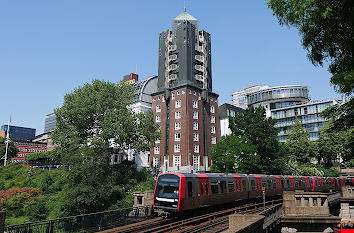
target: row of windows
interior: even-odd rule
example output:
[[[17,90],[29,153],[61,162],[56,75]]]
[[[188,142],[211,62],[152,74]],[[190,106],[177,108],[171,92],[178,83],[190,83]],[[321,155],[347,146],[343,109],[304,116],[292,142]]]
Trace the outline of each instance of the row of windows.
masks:
[[[19,148],[19,151],[24,152],[45,152],[48,150],[38,149],[31,149],[23,148]]]
[[[247,96],[248,104],[252,104],[256,102],[264,101],[269,100],[280,98],[297,97],[303,97],[308,98],[308,92],[309,92],[307,88],[283,88],[281,89],[273,90],[258,92],[260,93],[253,93]]]
[[[283,110],[277,111],[272,112],[272,117],[275,118],[282,118],[294,116],[312,114],[319,113],[326,109],[327,108],[333,105],[333,102],[328,102],[330,103],[325,103],[313,105],[309,105],[292,109]]]
[[[46,149],[47,145],[45,144],[30,143],[24,142],[16,142],[15,140],[14,144],[20,146],[25,146],[40,147],[45,147]]]
[[[194,170],[199,170],[200,164],[200,156],[196,155],[195,155],[193,157],[193,166]],[[173,165],[174,167],[178,167],[181,166],[181,156],[179,155],[177,156],[173,156]]]
[[[175,113],[175,119],[180,119],[181,117],[181,113],[182,112],[178,111],[176,112]],[[193,111],[193,119],[198,119],[198,112]],[[154,121],[158,122],[161,122],[161,117],[160,115],[156,115],[156,120]],[[215,123],[215,116],[211,116],[210,122],[213,123]],[[179,128],[180,130],[180,127]]]
[[[199,134],[197,133],[193,133],[193,141],[194,141],[198,142],[199,140]],[[181,139],[181,133],[175,133],[175,139],[173,140],[177,141],[180,141]],[[214,136],[211,137],[211,142],[212,144],[216,144],[216,137]],[[156,144],[160,143],[160,139],[156,139],[155,141],[155,145]]]

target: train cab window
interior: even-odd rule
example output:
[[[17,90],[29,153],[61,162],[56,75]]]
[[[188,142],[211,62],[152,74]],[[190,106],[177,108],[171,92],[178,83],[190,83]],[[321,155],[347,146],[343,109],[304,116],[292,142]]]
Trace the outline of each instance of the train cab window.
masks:
[[[242,191],[246,191],[247,187],[246,189],[246,184],[245,180],[242,180]]]
[[[218,184],[210,184],[211,186],[211,190],[212,194],[218,194],[219,192]]]
[[[188,195],[190,198],[193,194],[192,186],[192,182],[190,181],[188,181]]]
[[[229,182],[228,185],[228,191],[230,192],[234,192],[235,191],[234,188],[235,187],[234,182]]]
[[[221,181],[220,183],[220,187],[221,193],[225,193],[226,191],[226,181]]]
[[[251,188],[252,190],[256,190],[255,180],[251,180]]]

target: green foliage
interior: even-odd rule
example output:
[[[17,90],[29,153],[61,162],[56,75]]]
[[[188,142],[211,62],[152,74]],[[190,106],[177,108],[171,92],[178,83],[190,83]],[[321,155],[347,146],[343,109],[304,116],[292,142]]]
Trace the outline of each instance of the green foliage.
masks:
[[[314,143],[309,140],[309,134],[302,126],[299,120],[296,118],[295,124],[292,126],[286,143],[287,146],[289,151],[289,155],[292,160],[298,161],[302,163],[310,163],[311,159],[315,157],[316,157]]]
[[[319,139],[316,143],[316,148],[318,152],[319,156],[321,156],[325,162],[326,167],[329,167],[333,165],[332,163],[340,156],[344,161],[344,162],[348,161],[353,158],[354,138],[354,128],[352,128],[345,130],[338,131],[334,130],[330,130],[333,126],[333,119],[325,125],[320,134]]]
[[[244,137],[238,137],[234,135],[228,135],[222,137],[220,141],[213,147],[211,152],[213,163],[211,167],[211,171],[213,172],[234,173],[232,172],[243,173],[259,173],[260,161],[260,157],[256,153],[256,148]]]
[[[339,92],[349,94],[353,93],[354,83],[353,69],[354,65],[353,56],[354,35],[353,28],[353,23],[354,13],[353,9],[354,5],[353,1],[349,0],[268,0],[268,7],[273,10],[273,14],[278,18],[280,24],[290,26],[296,27],[302,36],[302,44],[308,51],[308,57],[314,65],[322,65],[326,61],[330,61],[329,70],[333,75],[330,82],[336,87]]]
[[[32,162],[44,160],[46,161],[55,162],[61,161],[61,155],[56,148],[54,150],[43,152],[38,152],[27,154],[25,158],[24,158],[26,162]]]
[[[16,157],[17,154],[19,150],[15,146],[13,142],[9,142],[8,147],[7,162],[8,164],[10,160],[11,162],[11,158]],[[5,138],[1,137],[0,138],[0,164],[1,166],[4,162],[4,157],[6,150],[6,142]]]
[[[261,106],[255,108],[251,107],[247,109],[244,114],[240,114],[230,118],[229,126],[232,132],[232,134],[238,137],[246,137],[249,141],[256,149],[256,154],[260,157],[259,170],[263,173],[269,174],[273,174],[282,173],[282,168],[283,170],[280,154],[278,153],[279,149],[279,143],[277,139],[278,129],[274,128],[275,120],[271,118],[266,118],[265,113],[265,109]]]

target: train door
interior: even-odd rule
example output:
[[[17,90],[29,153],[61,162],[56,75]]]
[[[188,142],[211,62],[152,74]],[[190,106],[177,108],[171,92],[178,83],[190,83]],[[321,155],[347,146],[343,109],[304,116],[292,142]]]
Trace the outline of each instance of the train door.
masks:
[[[202,207],[207,205],[208,203],[209,198],[210,194],[209,179],[207,175],[205,174],[197,174],[198,178],[198,181],[199,191],[197,199],[198,201],[198,207]]]
[[[310,177],[311,185],[311,191],[315,191],[316,184],[315,183],[315,178],[314,177]]]
[[[295,189],[294,177],[290,176],[289,175],[290,189],[294,190],[292,189]]]

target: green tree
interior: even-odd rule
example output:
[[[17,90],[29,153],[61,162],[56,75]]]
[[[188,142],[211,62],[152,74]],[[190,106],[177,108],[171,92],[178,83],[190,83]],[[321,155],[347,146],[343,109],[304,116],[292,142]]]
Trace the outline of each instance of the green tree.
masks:
[[[273,10],[273,14],[278,18],[280,24],[289,26],[296,27],[302,37],[302,43],[304,47],[308,52],[308,57],[314,65],[323,65],[324,61],[329,61],[329,70],[333,75],[330,82],[336,87],[339,92],[349,94],[353,93],[354,83],[354,63],[353,59],[354,35],[353,25],[354,11],[353,12],[354,2],[350,0],[268,0],[268,7]]]
[[[260,165],[259,169],[264,173],[269,174],[273,174],[282,173],[282,167],[278,165],[280,165],[279,159],[279,143],[277,139],[278,129],[274,128],[275,120],[270,117],[266,119],[265,110],[262,106],[255,108],[251,107],[247,109],[244,114],[240,114],[230,118],[229,126],[232,132],[232,134],[238,137],[242,137],[245,136],[256,149],[256,153],[260,158]]]
[[[61,201],[61,211],[67,215],[81,214],[106,210],[113,206],[124,206],[125,198],[132,193],[132,188],[136,185],[136,170],[133,164],[110,165],[110,158],[113,153],[123,153],[128,149],[145,150],[154,145],[155,138],[159,137],[158,125],[153,122],[152,112],[136,114],[129,107],[134,97],[134,91],[132,86],[122,83],[118,85],[113,83],[93,79],[92,83],[87,83],[65,96],[63,105],[55,111],[57,123],[55,130],[52,134],[53,142],[59,145],[57,149],[62,156],[62,164],[67,165],[70,170],[64,192],[64,197]]]
[[[64,97],[64,104],[59,108],[55,110],[57,123],[56,128],[52,134],[53,142],[59,145],[59,149],[63,155],[64,162],[75,163],[81,163],[82,161],[107,164],[112,153],[113,145],[116,151],[121,152],[128,149],[145,149],[150,147],[158,135],[157,131],[158,126],[152,122],[152,113],[140,114],[134,114],[129,107],[134,97],[133,86],[122,84],[118,85],[113,83],[97,80],[93,80],[91,84],[87,83]]]
[[[260,168],[260,157],[256,154],[256,149],[251,143],[251,142],[244,137],[240,137],[233,135],[228,135],[222,137],[220,141],[213,147],[211,152],[212,158],[212,164],[211,168],[212,172],[235,173],[257,173],[261,172],[259,168]]]
[[[326,167],[330,167],[334,164],[332,162],[340,156],[346,162],[354,158],[353,154],[354,142],[354,128],[338,131],[332,131],[330,130],[333,125],[333,119],[327,123],[321,131],[321,136],[320,134],[319,139],[316,143],[316,148],[318,152],[319,156],[323,158]]]
[[[289,133],[286,144],[288,148],[289,152],[289,155],[292,160],[298,161],[301,163],[310,163],[312,158],[316,157],[315,153],[314,144],[309,139],[309,134],[302,126],[299,120],[296,117],[296,120]]]
[[[7,164],[10,160],[11,162],[11,158],[16,157],[17,153],[19,152],[18,147],[17,149],[12,141],[10,141],[8,145]],[[5,138],[1,137],[0,138],[0,165],[5,163],[4,162],[6,149],[6,142]]]
[[[353,95],[354,85],[354,62],[353,58],[354,46],[354,32],[353,28],[354,20],[354,2],[351,0],[268,0],[268,7],[273,10],[273,14],[278,18],[280,25],[286,25],[290,27],[296,27],[302,37],[302,43],[304,47],[308,52],[308,57],[315,66],[320,65],[322,66],[325,62],[329,62],[329,70],[333,75],[330,81],[338,92],[343,93],[348,96]],[[330,107],[323,115],[335,120],[332,129],[339,130],[354,126],[354,98],[352,96],[350,100],[342,105]]]

